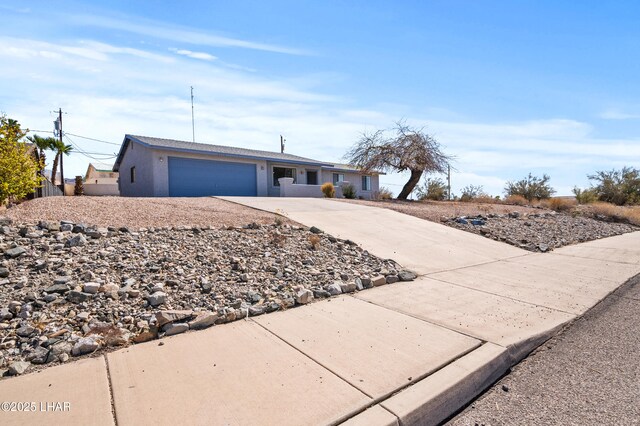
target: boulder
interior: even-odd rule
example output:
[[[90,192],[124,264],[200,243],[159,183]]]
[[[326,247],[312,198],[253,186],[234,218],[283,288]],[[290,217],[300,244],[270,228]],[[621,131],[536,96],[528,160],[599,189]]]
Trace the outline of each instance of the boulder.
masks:
[[[326,287],[327,292],[331,295],[338,295],[342,293],[342,288],[341,283],[336,282],[327,286]]]
[[[166,324],[178,321],[184,320],[193,316],[193,311],[189,310],[166,310],[155,313],[155,315],[158,327],[162,327]]]
[[[378,275],[373,277],[372,276],[371,281],[373,286],[380,286],[386,284],[386,280],[385,276],[381,275]]]
[[[167,294],[161,291],[157,291],[147,297],[147,300],[149,304],[153,307],[155,307],[165,303]]]
[[[402,281],[412,281],[416,279],[417,278],[416,274],[410,271],[406,270],[403,270],[398,273],[398,278]]]
[[[168,323],[170,324],[166,324],[163,328],[164,333],[165,331],[165,336],[169,336],[182,333],[189,330],[189,325],[186,323]]]
[[[94,352],[100,348],[99,336],[91,336],[80,338],[73,347],[71,352],[73,356],[78,356]]]
[[[18,246],[17,247],[9,249],[4,252],[5,255],[11,258],[16,258],[26,253],[26,249],[24,247]]]
[[[296,303],[301,304],[306,304],[312,301],[313,299],[313,292],[307,289],[300,289],[296,294]]]
[[[200,312],[194,319],[188,322],[189,328],[195,330],[199,329],[203,329],[214,325],[218,317],[218,313],[206,312]],[[235,319],[235,310],[234,313],[234,321]]]
[[[24,373],[28,368],[31,364],[30,362],[22,361],[16,361],[11,364],[10,364],[8,372],[9,375],[20,375]]]

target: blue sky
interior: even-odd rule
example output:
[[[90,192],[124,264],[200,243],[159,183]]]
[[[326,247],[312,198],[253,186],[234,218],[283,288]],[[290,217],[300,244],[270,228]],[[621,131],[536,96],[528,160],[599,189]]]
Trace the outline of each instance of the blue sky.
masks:
[[[196,141],[278,151],[280,133],[287,137],[287,152],[337,162],[363,131],[386,128],[400,118],[435,135],[447,152],[455,156],[453,179],[454,194],[468,184],[481,185],[492,195],[501,194],[505,181],[521,178],[528,173],[547,174],[560,195],[570,194],[573,185],[587,186],[586,174],[627,165],[640,167],[640,26],[640,5],[633,1],[601,2],[511,1],[321,1],[147,2],[142,1],[62,2],[0,2],[3,23],[0,36],[0,110],[32,130],[50,130],[58,106],[68,113],[62,118],[70,140],[86,153],[107,163],[119,147],[69,135],[75,134],[120,144],[125,133],[191,140],[190,85],[195,87]],[[65,175],[83,174],[91,159],[76,152],[65,164]],[[405,177],[392,174],[382,178],[382,184],[397,192]]]

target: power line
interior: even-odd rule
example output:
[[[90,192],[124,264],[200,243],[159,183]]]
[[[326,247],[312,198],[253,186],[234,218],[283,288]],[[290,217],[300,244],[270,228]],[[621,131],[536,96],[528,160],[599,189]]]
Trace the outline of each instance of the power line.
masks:
[[[82,150],[79,146],[74,143],[74,141],[65,134],[64,136],[76,150],[79,154],[84,155],[84,156],[96,161],[100,161],[112,159],[117,157],[117,155],[113,154],[101,153],[97,153],[89,152]],[[97,155],[104,156],[104,158],[97,158],[92,155]]]
[[[66,134],[69,135],[80,138],[94,141],[112,145],[118,146],[122,145],[120,143],[116,143],[102,140],[94,138],[83,136],[67,132]]]
[[[80,138],[94,141],[112,145],[119,146],[122,144],[118,143],[117,143],[106,141],[99,139],[88,137],[67,132],[65,132],[65,135],[69,135]],[[44,130],[33,130],[29,129],[29,132],[35,132],[48,133],[52,134],[56,132]]]

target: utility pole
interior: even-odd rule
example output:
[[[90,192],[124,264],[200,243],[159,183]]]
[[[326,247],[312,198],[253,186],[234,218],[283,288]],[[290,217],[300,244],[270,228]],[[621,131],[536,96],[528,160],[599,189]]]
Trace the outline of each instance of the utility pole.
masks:
[[[63,194],[64,197],[65,193],[65,183],[64,179],[63,160],[64,154],[60,152],[60,159],[59,157],[60,165],[60,169],[61,187]],[[58,112],[59,114],[58,118],[59,124],[59,138],[61,146],[65,145],[64,144],[63,140],[62,119],[62,111],[60,107]]]
[[[193,86],[191,86],[191,97],[192,117],[192,135],[193,141],[195,144],[195,131],[194,112],[194,101],[193,90]]]
[[[285,147],[286,138],[285,140],[281,134],[280,136],[280,141],[281,149],[281,153],[284,153]]]
[[[448,200],[451,200],[451,175],[450,166],[451,165],[447,164],[447,174],[448,188],[448,192],[447,196]]]

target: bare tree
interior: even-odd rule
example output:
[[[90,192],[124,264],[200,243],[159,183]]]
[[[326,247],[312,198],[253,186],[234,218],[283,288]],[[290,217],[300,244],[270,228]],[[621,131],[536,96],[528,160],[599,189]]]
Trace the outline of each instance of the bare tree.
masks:
[[[432,136],[426,133],[423,128],[417,129],[410,127],[403,121],[398,121],[392,130],[379,130],[373,133],[363,133],[360,139],[346,154],[345,158],[350,164],[359,168],[365,172],[377,171],[384,172],[399,172],[410,171],[410,177],[396,199],[406,199],[411,193],[419,182],[424,172],[445,172],[451,158],[443,153],[437,140]]]

